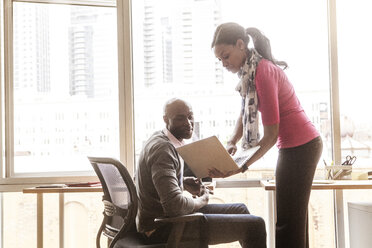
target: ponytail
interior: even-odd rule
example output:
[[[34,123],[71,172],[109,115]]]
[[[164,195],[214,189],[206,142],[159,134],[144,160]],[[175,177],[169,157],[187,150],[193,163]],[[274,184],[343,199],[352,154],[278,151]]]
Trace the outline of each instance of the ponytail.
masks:
[[[251,28],[247,28],[245,31],[247,35],[251,37],[254,45],[254,47],[259,54],[264,58],[271,61],[272,62],[277,65],[283,67],[285,70],[288,66],[286,62],[284,61],[279,61],[274,58],[271,52],[271,48],[270,41],[259,29],[252,27]]]

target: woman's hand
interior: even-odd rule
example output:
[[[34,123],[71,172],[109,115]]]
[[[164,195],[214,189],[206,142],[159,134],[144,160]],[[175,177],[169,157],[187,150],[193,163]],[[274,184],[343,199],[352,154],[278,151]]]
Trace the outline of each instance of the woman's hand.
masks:
[[[237,148],[236,144],[231,141],[228,141],[226,147],[227,152],[232,155],[234,155],[236,153],[237,149]]]

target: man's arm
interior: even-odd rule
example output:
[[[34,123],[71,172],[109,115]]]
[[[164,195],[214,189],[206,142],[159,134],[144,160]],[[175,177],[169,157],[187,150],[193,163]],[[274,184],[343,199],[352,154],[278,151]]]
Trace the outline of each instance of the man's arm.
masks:
[[[208,203],[209,197],[208,192],[204,189],[201,190],[200,197],[194,199],[190,197],[184,195],[178,181],[176,168],[179,168],[177,156],[177,152],[172,148],[169,152],[162,152],[160,155],[152,165],[151,168],[152,180],[155,187],[159,196],[164,212],[165,216],[176,216],[193,213],[195,211],[204,206]]]

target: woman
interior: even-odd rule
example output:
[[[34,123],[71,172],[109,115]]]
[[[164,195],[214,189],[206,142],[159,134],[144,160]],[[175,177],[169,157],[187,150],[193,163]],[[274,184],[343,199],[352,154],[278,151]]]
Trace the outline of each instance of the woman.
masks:
[[[300,248],[307,247],[307,210],[313,178],[322,150],[322,141],[317,131],[303,110],[292,86],[281,67],[287,68],[286,62],[275,60],[272,55],[269,40],[256,28],[245,29],[236,23],[224,23],[217,27],[213,39],[212,46],[215,55],[228,71],[238,74],[240,81],[236,88],[242,98],[242,108],[232,136],[228,142],[227,149],[230,154],[234,154],[237,149],[236,145],[242,137],[242,149],[259,145],[260,149],[247,163],[242,169],[224,174],[217,170],[210,171],[210,177],[223,177],[245,171],[250,165],[260,158],[275,144],[279,149],[276,171],[276,204],[277,208],[276,243],[276,248]],[[264,134],[260,140],[258,125],[258,111],[260,111]],[[253,48],[247,47],[251,38],[253,42]]]

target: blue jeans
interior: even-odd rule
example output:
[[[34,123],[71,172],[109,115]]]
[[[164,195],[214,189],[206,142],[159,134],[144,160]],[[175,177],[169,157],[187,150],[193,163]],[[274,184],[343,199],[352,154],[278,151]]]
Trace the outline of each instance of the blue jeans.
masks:
[[[199,210],[198,212],[204,213],[205,217],[204,221],[196,221],[188,223],[186,225],[183,233],[182,240],[202,239],[207,240],[207,243],[211,245],[239,241],[242,247],[247,248],[266,248],[266,232],[264,220],[260,217],[249,214],[247,207],[243,204],[238,203],[234,204],[209,204]],[[156,230],[147,240],[151,243],[156,243],[165,242],[168,238],[171,229],[171,225],[164,225]]]

